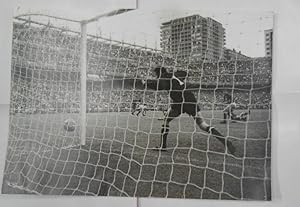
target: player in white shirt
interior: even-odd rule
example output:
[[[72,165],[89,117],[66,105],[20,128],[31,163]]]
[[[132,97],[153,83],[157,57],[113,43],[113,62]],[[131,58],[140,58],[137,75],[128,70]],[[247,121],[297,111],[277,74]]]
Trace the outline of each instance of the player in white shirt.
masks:
[[[242,112],[239,114],[234,113],[234,111],[237,106],[236,102],[234,101],[231,103],[230,103],[224,108],[223,113],[224,117],[222,122],[220,123],[227,123],[227,120],[240,121],[247,121],[249,117],[250,113],[250,109],[249,108],[248,112]],[[231,96],[227,94],[227,95],[228,96],[224,95],[224,100],[230,101],[231,100]]]

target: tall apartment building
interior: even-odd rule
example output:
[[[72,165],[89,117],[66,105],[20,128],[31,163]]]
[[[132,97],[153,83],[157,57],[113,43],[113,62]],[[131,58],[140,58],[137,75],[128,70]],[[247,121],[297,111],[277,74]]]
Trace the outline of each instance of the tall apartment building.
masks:
[[[268,57],[272,57],[272,51],[273,35],[273,30],[271,29],[267,30],[264,31],[265,37],[265,56]]]
[[[161,41],[160,45],[163,50],[170,53],[174,56],[178,58],[198,58],[208,60],[218,60],[223,58],[224,47],[225,43],[225,30],[222,25],[222,24],[211,18],[205,18],[199,15],[193,15],[185,17],[171,20],[167,22],[162,23],[161,28]]]

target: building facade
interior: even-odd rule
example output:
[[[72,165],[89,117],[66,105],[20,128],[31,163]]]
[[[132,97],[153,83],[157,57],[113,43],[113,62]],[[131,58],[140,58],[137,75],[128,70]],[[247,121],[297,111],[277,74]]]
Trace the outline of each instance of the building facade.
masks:
[[[264,31],[265,37],[265,56],[268,57],[272,57],[272,50],[273,30],[271,29],[267,30]]]
[[[224,48],[224,60],[229,60],[227,61],[234,60],[247,60],[251,59],[251,58],[241,53],[241,51],[237,51],[234,49],[232,49]]]
[[[162,23],[161,28],[161,43],[160,45],[163,50],[172,54],[176,58],[198,58],[204,60],[218,60],[223,58],[224,47],[225,43],[225,30],[222,25],[222,24],[211,18],[205,18],[199,15],[194,15],[190,16],[176,19],[166,22]]]

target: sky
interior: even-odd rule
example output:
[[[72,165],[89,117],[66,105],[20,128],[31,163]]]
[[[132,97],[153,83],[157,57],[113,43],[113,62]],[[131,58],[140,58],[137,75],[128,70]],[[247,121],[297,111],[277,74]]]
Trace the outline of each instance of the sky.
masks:
[[[232,49],[234,48],[251,57],[259,57],[264,56],[265,51],[264,42],[264,30],[271,29],[273,24],[273,17],[272,13],[234,12],[215,12],[196,10],[158,10],[154,11],[141,9],[122,14],[122,15],[109,18],[101,19],[92,26],[91,29],[94,27],[99,30],[93,32],[100,32],[105,36],[111,37],[113,39],[122,39],[126,42],[135,42],[140,45],[146,45],[149,47],[159,48],[160,32],[160,27],[161,23],[176,18],[197,14],[204,17],[210,17],[220,22],[225,29],[226,39],[226,43],[225,47]]]
[[[156,7],[145,7],[139,6],[138,9],[112,17],[102,18],[95,22],[88,25],[88,33],[93,35],[100,34],[106,37],[117,40],[136,44],[153,48],[160,49],[159,40],[160,42],[160,27],[161,23],[176,18],[197,14],[204,17],[210,17],[220,22],[225,29],[226,37],[226,43],[225,47],[239,51],[251,57],[259,57],[264,56],[265,52],[264,41],[264,30],[273,28],[273,13],[269,12],[226,11],[218,10],[210,10],[185,9],[187,8],[197,8],[197,5],[188,5],[184,9],[180,9],[173,5],[173,7],[160,9]],[[90,0],[86,1],[78,0],[54,0],[48,1],[26,0],[20,0],[16,6],[15,14],[34,13],[40,13],[70,18],[77,20],[88,19],[111,10],[118,8],[132,8],[136,7],[136,0]],[[79,24],[62,22],[51,20],[54,25],[65,26],[79,31]],[[44,18],[39,20],[48,22],[50,18]]]

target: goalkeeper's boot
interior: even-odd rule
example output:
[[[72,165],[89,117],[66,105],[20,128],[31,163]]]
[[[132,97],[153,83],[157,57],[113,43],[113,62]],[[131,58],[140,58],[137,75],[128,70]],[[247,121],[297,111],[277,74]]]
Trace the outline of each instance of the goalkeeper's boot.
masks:
[[[235,151],[236,151],[234,146],[233,145],[231,141],[227,140],[227,150],[228,150],[230,154],[234,155]]]
[[[228,151],[232,154],[234,154],[235,150],[235,148],[230,141],[227,140],[227,144],[226,145],[225,137],[218,131],[213,127],[209,127],[208,130],[208,132],[215,136],[224,146],[227,146]]]

